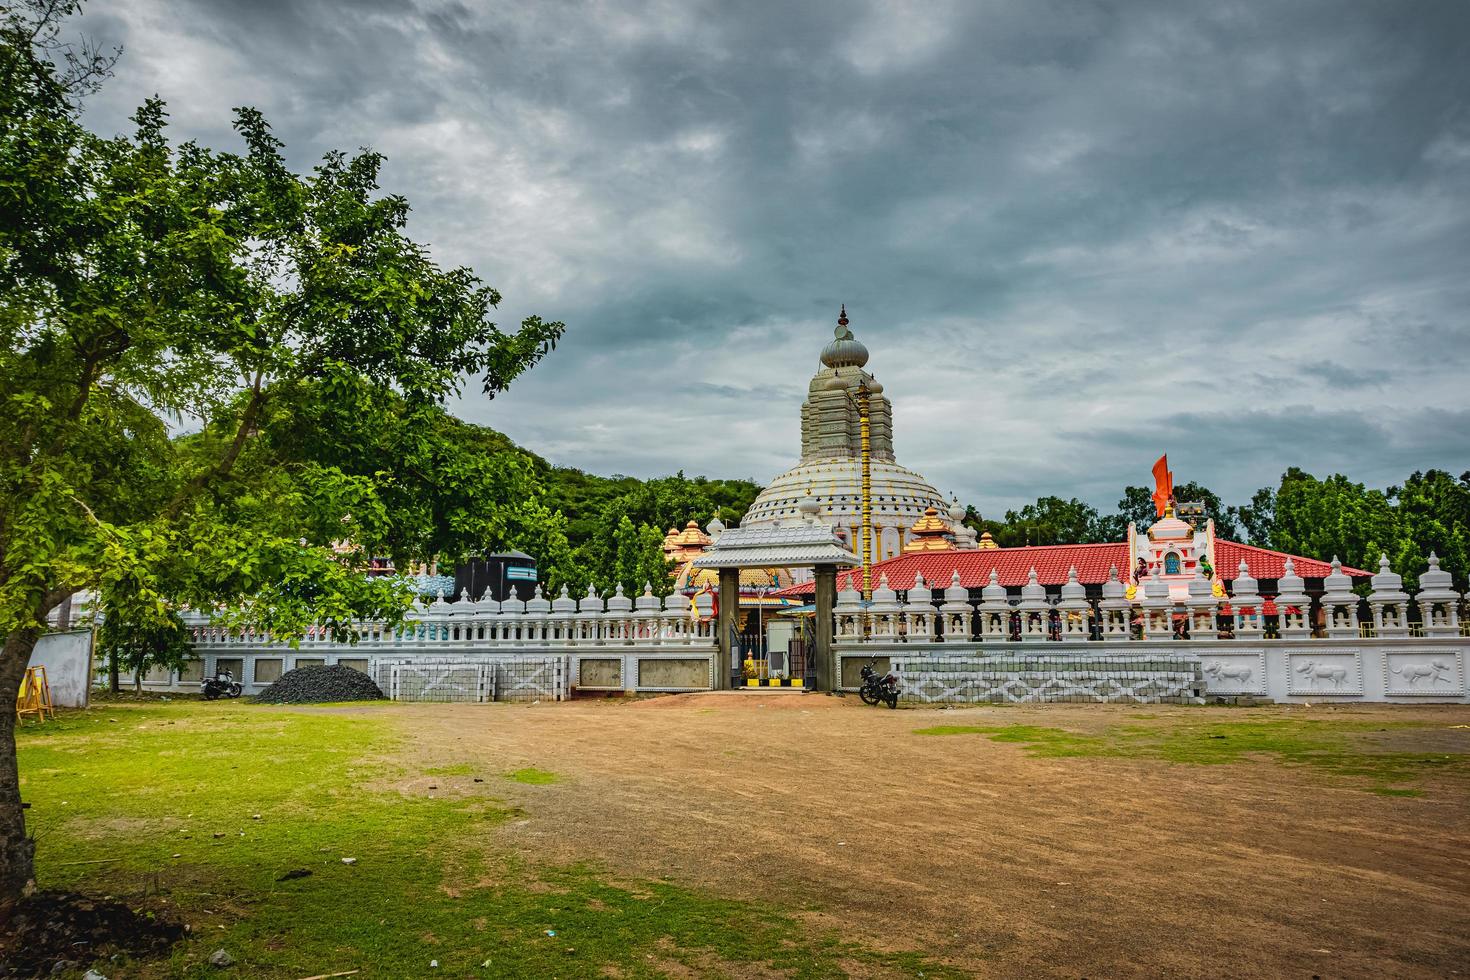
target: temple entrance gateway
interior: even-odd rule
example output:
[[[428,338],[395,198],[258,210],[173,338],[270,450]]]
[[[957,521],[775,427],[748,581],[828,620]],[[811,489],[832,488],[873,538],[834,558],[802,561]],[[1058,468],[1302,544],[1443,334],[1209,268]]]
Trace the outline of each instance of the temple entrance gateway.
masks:
[[[735,654],[739,649],[739,572],[746,568],[813,568],[816,612],[812,649],[804,652],[814,660],[816,690],[833,691],[839,686],[833,654],[833,609],[836,597],[836,577],[839,569],[860,565],[858,557],[844,546],[832,526],[817,519],[817,500],[808,493],[798,506],[799,517],[781,523],[752,527],[737,527],[720,530],[709,550],[693,561],[695,567],[719,571],[718,614],[716,628],[718,652],[713,678],[717,689],[731,689]]]

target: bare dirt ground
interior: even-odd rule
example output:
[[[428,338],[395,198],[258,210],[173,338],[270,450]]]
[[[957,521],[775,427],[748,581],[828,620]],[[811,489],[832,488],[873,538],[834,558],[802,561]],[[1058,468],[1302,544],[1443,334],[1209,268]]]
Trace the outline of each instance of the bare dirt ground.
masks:
[[[619,876],[668,879],[728,897],[769,901],[821,927],[886,948],[917,950],[980,976],[1448,976],[1470,972],[1470,796],[1463,782],[1422,783],[1423,798],[1376,797],[1360,783],[1267,758],[1214,766],[1109,758],[1043,758],[979,735],[922,737],[912,730],[935,724],[1035,725],[1090,733],[1146,715],[1153,726],[1300,716],[1427,724],[1391,735],[1396,750],[1469,752],[1470,706],[1218,709],[1076,705],[891,711],[822,695],[704,694],[641,701],[527,705],[401,705],[390,708],[413,739],[416,766],[465,766],[490,775],[533,766],[563,777],[549,786],[500,781],[494,792],[523,809],[525,817],[493,832],[530,861],[591,861]],[[438,776],[406,785],[432,782],[442,794],[472,777]]]

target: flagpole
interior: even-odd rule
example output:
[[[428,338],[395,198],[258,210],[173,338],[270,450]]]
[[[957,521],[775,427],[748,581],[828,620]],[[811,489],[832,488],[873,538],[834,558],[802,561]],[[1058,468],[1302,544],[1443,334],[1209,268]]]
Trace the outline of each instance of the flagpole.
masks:
[[[865,379],[860,379],[857,391],[857,401],[859,413],[861,448],[861,513],[862,535],[862,599],[871,600],[872,521],[871,506],[871,456],[869,402],[869,392]]]

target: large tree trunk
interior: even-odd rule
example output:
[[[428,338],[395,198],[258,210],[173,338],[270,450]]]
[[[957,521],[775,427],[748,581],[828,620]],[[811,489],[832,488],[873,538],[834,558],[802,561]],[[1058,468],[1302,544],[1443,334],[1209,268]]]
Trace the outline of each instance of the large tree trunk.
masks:
[[[15,737],[16,717],[14,708],[20,685],[41,632],[38,627],[8,633],[0,658],[0,923],[8,919],[10,910],[32,885],[34,878],[34,841],[27,835],[21,799]]]

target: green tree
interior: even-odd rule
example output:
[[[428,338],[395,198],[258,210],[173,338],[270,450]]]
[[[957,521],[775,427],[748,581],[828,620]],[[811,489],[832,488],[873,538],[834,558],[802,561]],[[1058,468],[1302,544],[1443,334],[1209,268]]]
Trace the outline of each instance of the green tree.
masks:
[[[1054,496],[1044,496],[1018,510],[1006,511],[1004,522],[996,529],[991,529],[994,540],[1003,547],[1095,542],[1099,526],[1099,515],[1095,508],[1075,498],[1067,500]]]
[[[113,603],[113,614],[104,618],[96,634],[96,653],[107,662],[115,680],[119,672],[131,673],[137,682],[141,682],[141,676],[154,667],[175,669],[183,666],[192,656],[189,636],[182,619],[172,609],[162,616],[139,616],[130,614],[122,603]]]
[[[1125,539],[1127,526],[1132,521],[1140,532],[1153,524],[1157,519],[1157,510],[1152,499],[1152,490],[1138,486],[1128,486],[1118,503],[1116,513],[1100,518],[1096,525],[1096,541],[1120,541]],[[1192,481],[1175,486],[1174,493],[1176,502],[1201,502],[1204,506],[1204,514],[1200,524],[1205,520],[1214,519],[1217,536],[1236,541],[1240,533],[1240,512],[1235,508],[1225,505],[1219,496],[1201,484]]]
[[[1124,540],[1128,523],[1132,523],[1140,530],[1147,528],[1157,519],[1157,511],[1152,498],[1152,490],[1146,487],[1134,486],[1126,486],[1122,497],[1119,501],[1116,514],[1104,519],[1106,526],[1109,540],[1119,541]]]
[[[1286,471],[1274,496],[1270,537],[1272,548],[1325,561],[1338,556],[1345,564],[1371,570],[1376,570],[1380,554],[1397,555],[1400,551],[1400,533],[1396,516],[1387,495],[1336,473],[1322,481],[1294,466]]]
[[[380,156],[330,154],[308,178],[290,172],[265,121],[253,110],[238,111],[243,154],[218,154],[193,144],[169,145],[161,102],[140,108],[134,135],[101,140],[78,123],[78,100],[104,61],[57,68],[57,16],[76,9],[64,3],[0,11],[0,332],[0,634],[0,704],[13,700],[48,612],[79,588],[97,589],[138,630],[163,629],[176,607],[224,608],[233,622],[249,621],[290,640],[312,625],[351,641],[357,617],[395,621],[405,614],[410,596],[401,581],[364,576],[365,555],[388,554],[401,562],[465,553],[490,529],[513,537],[517,519],[499,516],[495,499],[476,504],[454,495],[477,483],[514,490],[522,476],[513,465],[492,471],[451,441],[435,409],[473,375],[491,397],[550,351],[564,327],[532,317],[505,334],[488,317],[500,297],[466,269],[441,269],[404,232],[408,202],[377,191]],[[25,832],[15,756],[13,713],[0,714],[0,914],[17,899],[33,876],[33,843]],[[447,500],[432,466],[451,469]],[[188,438],[168,439],[170,422],[194,429]],[[402,511],[413,493],[426,495],[416,510]],[[353,441],[381,429],[381,439]]]
[[[1006,534],[1007,527],[1005,523],[984,518],[978,510],[972,505],[966,505],[965,515],[962,519],[961,523],[975,530],[978,535],[988,532],[992,535],[993,540],[1000,541],[998,536]]]
[[[1230,540],[1240,540],[1239,512],[1236,508],[1225,505],[1219,496],[1206,487],[1193,481],[1175,486],[1174,493],[1176,502],[1197,502],[1204,505],[1204,513],[1198,524],[1202,529],[1206,520],[1214,520],[1217,535]]]
[[[605,595],[617,584],[623,585],[625,592],[629,590],[638,572],[640,541],[637,529],[627,515],[623,515],[615,526],[613,536],[613,551],[611,575],[600,583],[601,590]]]
[[[1272,533],[1275,521],[1275,491],[1270,487],[1262,487],[1255,492],[1250,503],[1237,508],[1237,514],[1251,544],[1265,548],[1274,548]]]
[[[664,531],[671,527],[682,529],[690,518],[703,525],[716,516],[729,525],[737,522],[760,489],[751,481],[711,480],[702,477],[688,478],[681,471],[672,476],[642,481],[627,477],[599,478],[573,471],[582,496],[574,501],[558,493],[555,473],[549,503],[569,515],[570,536],[579,563],[589,571],[594,581],[605,584],[620,581],[618,528],[625,516],[636,531],[646,525],[658,534],[660,549]],[[639,591],[651,567],[635,582]],[[651,548],[645,545],[645,555],[651,555]]]
[[[670,569],[662,550],[663,534],[656,527],[646,524],[635,527],[628,515],[623,515],[615,525],[614,536],[615,547],[611,575],[602,581],[605,594],[620,583],[629,597],[641,594],[645,583],[651,585],[658,596],[666,595],[671,590]]]
[[[1415,472],[1400,486],[1390,486],[1386,495],[1393,503],[1400,534],[1398,552],[1390,554],[1395,569],[1404,575],[1406,586],[1417,588],[1419,575],[1427,568],[1427,557],[1433,551],[1441,560],[1441,567],[1451,573],[1460,588],[1465,588],[1470,571],[1470,472],[1462,474],[1458,480],[1445,471],[1432,469],[1425,472]]]
[[[672,570],[662,550],[664,535],[657,527],[650,525],[642,525],[639,530],[640,538],[640,560],[633,584],[634,589],[640,592],[644,584],[651,585],[654,594],[661,597],[666,596],[672,592],[673,582],[671,575]]]
[[[453,564],[478,554],[519,549],[534,555],[553,589],[577,576],[571,566],[565,519],[545,506],[545,486],[533,459],[496,431],[455,418],[435,402],[413,403],[391,392],[365,387],[345,406],[308,394],[303,403],[276,402],[267,410],[264,431],[275,452],[363,481],[372,481],[382,458],[403,460],[397,480],[377,488],[372,523],[386,530],[383,539],[410,553],[436,555],[442,564]],[[328,537],[339,529],[330,526],[320,530]]]

